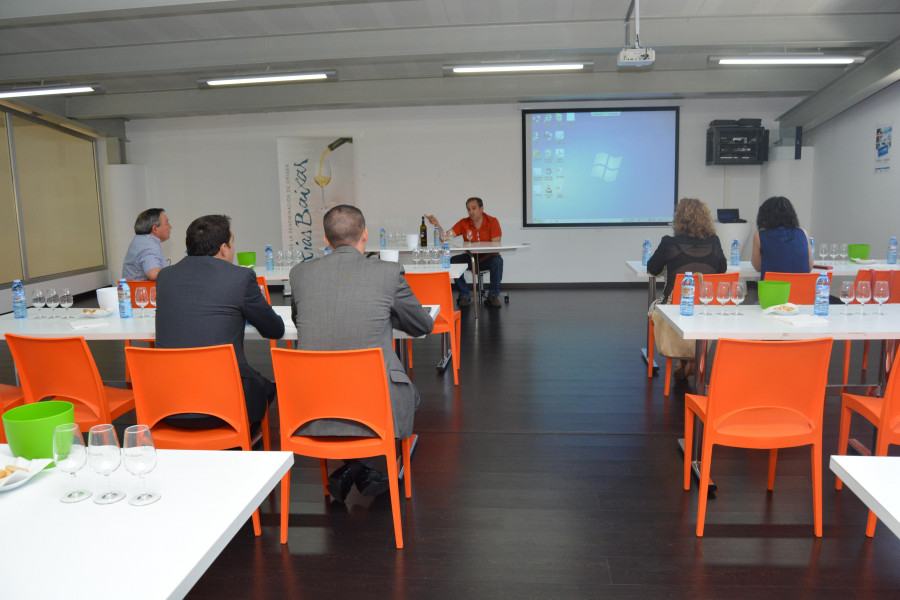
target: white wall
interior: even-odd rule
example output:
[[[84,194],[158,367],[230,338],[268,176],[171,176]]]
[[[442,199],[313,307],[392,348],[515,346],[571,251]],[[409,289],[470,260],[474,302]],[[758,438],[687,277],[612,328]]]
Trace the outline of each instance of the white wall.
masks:
[[[132,121],[127,124],[129,162],[145,166],[147,206],[164,206],[176,225],[171,238],[163,247],[167,257],[177,261],[184,253],[184,229],[193,218],[212,212],[232,215],[237,249],[262,251],[266,243],[277,244],[281,238],[275,139],[281,136],[352,136],[355,159],[358,204],[366,215],[370,231],[383,226],[391,230],[417,231],[422,213],[435,213],[445,226],[464,216],[464,200],[473,195],[484,198],[486,212],[501,219],[505,240],[531,242],[534,249],[505,256],[505,282],[610,282],[631,280],[622,261],[637,258],[641,241],[646,237],[655,242],[670,229],[665,227],[645,228],[526,229],[522,228],[521,121],[518,104],[378,109],[356,109]],[[677,102],[597,103],[593,106],[640,105],[681,105],[679,196],[698,196],[713,208],[737,207],[748,220],[754,218],[764,185],[764,166],[705,166],[705,133],[710,120],[757,116],[776,135],[774,118],[798,102],[797,98],[729,100],[689,100]],[[131,230],[133,215],[109,226]]]
[[[889,173],[875,175],[874,170],[875,130],[885,124],[900,125],[900,83],[896,83],[805,134],[804,142],[815,147],[815,159],[813,193],[814,197],[812,220],[816,241],[863,243],[871,244],[870,258],[885,258],[890,235],[900,236],[900,158],[900,146],[892,146],[893,163]]]

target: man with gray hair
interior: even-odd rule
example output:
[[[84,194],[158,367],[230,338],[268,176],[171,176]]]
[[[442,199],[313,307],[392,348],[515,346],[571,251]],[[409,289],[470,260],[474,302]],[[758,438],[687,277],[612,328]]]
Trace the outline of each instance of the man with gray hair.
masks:
[[[168,264],[161,249],[161,243],[169,239],[172,228],[170,221],[162,208],[152,208],[144,211],[137,217],[134,226],[135,236],[128,249],[123,263],[122,278],[135,281],[156,280],[159,271]]]

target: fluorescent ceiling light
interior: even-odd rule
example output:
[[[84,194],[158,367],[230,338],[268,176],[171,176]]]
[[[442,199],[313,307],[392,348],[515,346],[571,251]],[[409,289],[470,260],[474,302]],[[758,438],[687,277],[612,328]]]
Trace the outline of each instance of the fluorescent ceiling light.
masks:
[[[586,65],[583,63],[541,63],[537,64],[519,64],[454,66],[449,68],[454,74],[462,74],[495,73],[514,72],[533,72],[556,71],[571,71],[584,69]]]
[[[0,98],[8,98],[37,96],[62,95],[85,93],[94,92],[94,87],[88,86],[70,86],[68,87],[55,87],[24,89],[4,91],[0,92]]]
[[[863,57],[859,56],[811,55],[783,55],[773,56],[742,56],[720,57],[716,61],[721,65],[754,65],[761,66],[794,65],[808,66],[813,65],[845,65],[857,62],[862,62]]]
[[[239,85],[267,84],[319,80],[328,79],[329,73],[323,72],[318,73],[312,73],[271,75],[251,76],[232,78],[215,79],[205,80],[205,83],[210,86]]]

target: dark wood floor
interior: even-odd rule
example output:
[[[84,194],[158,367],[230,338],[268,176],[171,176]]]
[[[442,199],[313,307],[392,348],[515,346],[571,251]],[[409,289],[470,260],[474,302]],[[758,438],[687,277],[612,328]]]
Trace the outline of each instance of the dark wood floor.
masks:
[[[454,389],[451,375],[434,370],[440,351],[437,335],[414,343],[414,378],[423,399],[415,420],[420,443],[413,465],[413,498],[403,504],[404,550],[395,550],[388,498],[369,499],[352,492],[346,505],[333,504],[323,495],[316,461],[299,457],[292,472],[290,543],[279,545],[279,503],[274,494],[262,506],[263,535],[256,539],[248,522],[188,595],[193,599],[312,598],[544,599],[549,598],[676,599],[897,598],[900,594],[900,541],[880,523],[874,539],[864,537],[866,509],[850,490],[833,491],[834,478],[825,467],[824,538],[813,538],[808,450],[804,448],[780,452],[774,493],[766,493],[766,452],[717,449],[711,471],[720,489],[709,503],[704,539],[694,537],[698,488],[681,490],[681,456],[675,444],[683,429],[683,381],[674,385],[672,396],[666,401],[660,376],[648,381],[639,353],[644,334],[646,287],[611,290],[513,290],[508,306],[482,311],[476,323],[470,307],[464,311],[460,385]],[[92,344],[104,377],[121,380],[120,344]],[[827,398],[825,429],[826,460],[836,447],[839,397]],[[247,344],[251,362],[271,375],[266,343]],[[0,360],[0,380],[9,381],[8,354],[4,346]],[[833,355],[831,381],[838,381],[840,349]],[[854,433],[870,442],[871,428],[856,427]],[[861,348],[855,348],[854,372],[858,378]]]

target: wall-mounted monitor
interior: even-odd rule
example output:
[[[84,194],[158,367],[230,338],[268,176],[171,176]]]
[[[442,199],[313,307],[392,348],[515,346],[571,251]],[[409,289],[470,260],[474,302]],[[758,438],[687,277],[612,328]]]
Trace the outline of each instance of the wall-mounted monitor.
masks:
[[[650,225],[664,225],[672,221],[677,195],[679,112],[678,107],[649,107],[641,108],[552,109],[526,110],[522,111],[523,153],[523,224],[527,227],[568,227]]]

